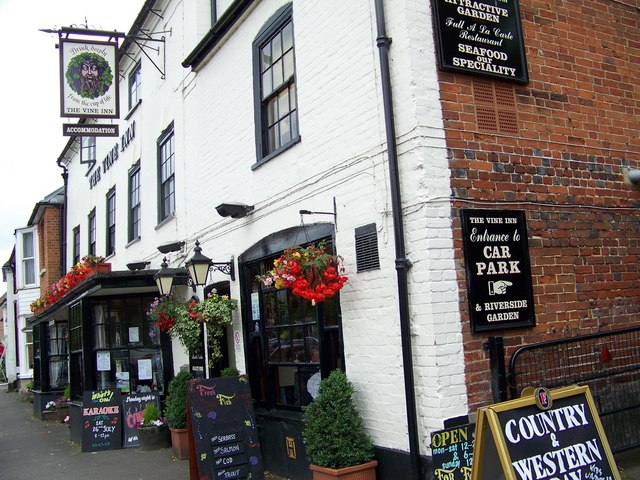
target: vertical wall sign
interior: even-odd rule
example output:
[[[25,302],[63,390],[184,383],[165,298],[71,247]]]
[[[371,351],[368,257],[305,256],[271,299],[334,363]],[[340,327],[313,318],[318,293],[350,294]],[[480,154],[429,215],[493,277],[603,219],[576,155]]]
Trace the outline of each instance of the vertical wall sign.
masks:
[[[528,77],[518,0],[432,0],[435,8],[435,17],[438,40],[438,50],[441,69],[456,72],[493,77],[500,80],[521,83],[528,83]]]
[[[61,117],[119,118],[119,94],[117,44],[110,42],[95,42],[64,39],[60,39],[60,74],[61,96]]]
[[[533,294],[531,280],[526,224],[524,212],[509,210],[504,211],[490,210],[461,210],[461,217],[470,315],[473,332],[519,327],[535,326]]]

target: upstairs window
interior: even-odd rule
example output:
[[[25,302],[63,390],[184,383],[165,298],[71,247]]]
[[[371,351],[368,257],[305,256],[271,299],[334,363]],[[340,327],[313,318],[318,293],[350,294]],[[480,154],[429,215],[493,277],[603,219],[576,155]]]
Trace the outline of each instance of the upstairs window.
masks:
[[[89,167],[87,171],[87,175],[93,170],[93,166],[96,162],[96,137],[81,137],[80,163],[85,164],[89,164]]]
[[[141,62],[138,62],[132,71],[129,76],[129,110],[132,110],[138,103],[141,99]]]
[[[158,141],[158,146],[159,186],[158,190],[159,196],[159,215],[158,222],[161,222],[172,216],[175,210],[175,142],[174,138],[173,123],[165,131]]]
[[[96,246],[96,213],[95,208],[89,213],[88,219],[88,254],[95,256],[97,251]]]
[[[107,192],[106,213],[107,211],[106,226],[106,256],[108,256],[115,253],[116,227],[116,196],[115,187]]]
[[[263,28],[254,41],[254,74],[256,118],[256,137],[258,162],[265,161],[287,148],[299,140],[298,127],[294,51],[294,39],[292,17],[292,8],[290,4],[281,9]]]
[[[140,185],[140,165],[138,162],[132,169],[129,174],[129,204],[128,237],[129,242],[140,238],[141,208]]]
[[[72,260],[74,266],[75,265],[80,262],[80,227],[76,226],[73,230],[73,256]]]
[[[35,244],[34,246],[35,239],[34,232],[32,231],[21,233],[21,255],[22,277],[22,282],[23,286],[32,286],[36,284]]]

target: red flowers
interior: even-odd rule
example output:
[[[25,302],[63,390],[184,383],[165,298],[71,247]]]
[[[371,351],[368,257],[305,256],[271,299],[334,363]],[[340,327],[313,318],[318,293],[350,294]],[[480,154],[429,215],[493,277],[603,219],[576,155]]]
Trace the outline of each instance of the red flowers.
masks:
[[[274,268],[265,275],[256,278],[267,287],[274,286],[278,288],[289,288],[294,295],[316,302],[321,302],[335,295],[344,285],[349,278],[343,275],[345,268],[341,265],[342,257],[326,252],[326,242],[321,242],[318,247],[310,246],[304,248],[298,246],[287,249],[279,258],[274,261]]]
[[[162,332],[166,332],[167,333],[171,331],[175,324],[175,320],[174,317],[167,317],[164,313],[160,312],[158,314],[159,319],[156,323]]]

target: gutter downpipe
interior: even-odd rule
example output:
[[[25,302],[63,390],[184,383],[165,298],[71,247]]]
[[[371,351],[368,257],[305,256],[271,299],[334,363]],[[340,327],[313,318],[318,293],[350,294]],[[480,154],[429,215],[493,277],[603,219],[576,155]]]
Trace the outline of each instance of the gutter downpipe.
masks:
[[[395,263],[398,285],[398,296],[403,363],[410,461],[411,469],[410,478],[416,480],[420,479],[420,454],[417,427],[417,420],[411,339],[407,271],[411,266],[410,262],[406,257],[401,199],[400,184],[398,172],[398,164],[389,61],[388,53],[391,40],[386,34],[383,0],[375,0],[377,31],[377,45],[379,49],[382,91],[385,121],[386,138],[389,166],[390,182],[396,258]]]
[[[61,250],[61,259],[60,266],[61,270],[60,275],[62,277],[67,270],[66,268],[67,240],[66,230],[67,224],[67,212],[68,190],[68,169],[62,163],[62,156],[58,158],[57,163],[58,167],[62,168],[63,170],[62,176],[64,184],[64,198],[62,208],[62,219],[60,228],[61,230],[60,234],[61,244],[60,248]]]

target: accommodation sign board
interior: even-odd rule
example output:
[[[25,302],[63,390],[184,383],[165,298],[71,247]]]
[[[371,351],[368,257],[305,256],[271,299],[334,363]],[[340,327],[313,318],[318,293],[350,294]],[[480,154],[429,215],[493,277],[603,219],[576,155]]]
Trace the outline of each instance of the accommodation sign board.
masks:
[[[122,445],[121,395],[119,390],[101,390],[99,391],[87,391],[83,393],[82,422],[82,452],[91,452],[103,450],[120,449]]]
[[[455,72],[492,77],[499,80],[520,83],[528,83],[528,77],[518,0],[432,0],[434,6],[439,59],[441,69]]]
[[[262,461],[257,429],[248,379],[243,375],[205,379],[198,379],[187,382],[188,427],[190,434],[190,479],[195,480],[243,479],[264,480],[264,467]]]
[[[512,210],[481,210],[470,209],[461,211],[462,229],[469,305],[472,330],[476,332],[519,327],[535,326],[535,318],[526,226],[524,212]]]
[[[477,409],[476,440],[471,480],[491,479],[496,480],[620,480],[618,470],[591,395],[588,386],[572,386],[550,391],[540,388],[518,399]]]
[[[436,480],[469,480],[472,472],[472,468],[475,428],[475,424],[465,424],[454,427],[434,432],[431,435],[432,460],[433,476]]]

